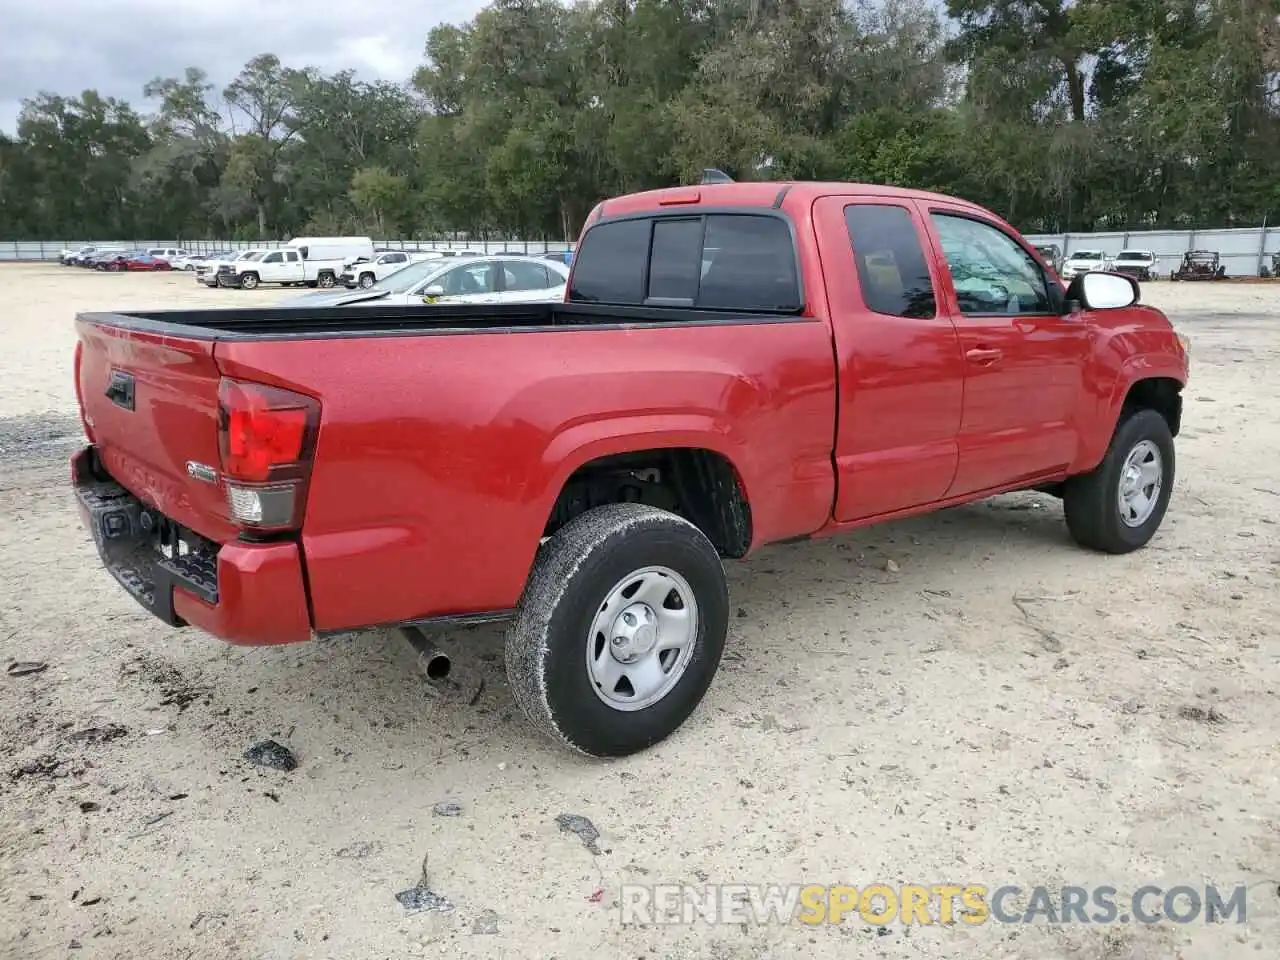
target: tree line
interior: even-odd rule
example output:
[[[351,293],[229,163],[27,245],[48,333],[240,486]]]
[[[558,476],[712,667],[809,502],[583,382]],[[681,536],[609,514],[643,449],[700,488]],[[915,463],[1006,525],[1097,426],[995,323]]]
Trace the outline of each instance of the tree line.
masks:
[[[13,138],[0,133],[0,238],[222,237],[245,239],[354,232],[411,238],[465,232],[472,236],[571,239],[598,198],[693,180],[708,166],[740,179],[824,179],[902,185],[959,195],[989,207],[1028,232],[1256,225],[1280,210],[1280,0],[946,0],[945,11],[925,0],[642,0],[495,0],[470,22],[431,30],[416,74],[399,84],[287,65],[271,53],[255,57],[220,91],[199,67],[145,85],[149,112],[89,89],[74,97],[41,91],[25,102]]]

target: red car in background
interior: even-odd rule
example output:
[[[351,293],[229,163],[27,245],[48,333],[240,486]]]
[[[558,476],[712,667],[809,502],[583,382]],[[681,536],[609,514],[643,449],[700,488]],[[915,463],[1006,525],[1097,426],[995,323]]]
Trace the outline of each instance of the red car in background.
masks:
[[[98,261],[95,265],[98,270],[113,272],[125,271],[134,272],[149,272],[168,271],[173,269],[168,261],[153,256],[143,251],[134,251]]]

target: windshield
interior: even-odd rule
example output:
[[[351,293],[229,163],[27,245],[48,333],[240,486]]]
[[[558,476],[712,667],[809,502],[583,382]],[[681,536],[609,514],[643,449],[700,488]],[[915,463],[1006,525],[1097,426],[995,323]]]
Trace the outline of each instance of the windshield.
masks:
[[[365,293],[372,291],[399,294],[407,293],[420,283],[438,274],[445,272],[454,262],[442,262],[442,259],[433,259],[411,264],[366,288]]]
[[[1152,259],[1152,254],[1147,251],[1123,251],[1117,256],[1116,260],[1139,261],[1143,261]]]
[[[1071,260],[1085,260],[1090,261],[1101,260],[1105,257],[1101,251],[1087,250],[1089,251],[1077,251],[1071,255]]]

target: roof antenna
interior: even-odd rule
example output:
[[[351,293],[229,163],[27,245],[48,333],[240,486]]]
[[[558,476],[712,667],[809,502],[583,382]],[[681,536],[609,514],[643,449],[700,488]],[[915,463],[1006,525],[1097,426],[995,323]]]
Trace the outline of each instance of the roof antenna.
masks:
[[[716,184],[731,183],[736,182],[721,170],[714,168],[703,168],[700,184]]]

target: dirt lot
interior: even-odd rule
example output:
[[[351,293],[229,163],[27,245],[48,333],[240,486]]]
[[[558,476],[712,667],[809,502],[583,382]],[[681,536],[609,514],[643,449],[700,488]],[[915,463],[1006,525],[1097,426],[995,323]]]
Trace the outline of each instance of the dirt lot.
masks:
[[[482,627],[452,635],[465,695],[440,695],[424,684],[399,637],[376,633],[266,650],[233,648],[192,631],[171,631],[147,618],[101,569],[71,506],[65,460],[79,438],[71,379],[72,313],[81,309],[271,302],[281,293],[202,291],[186,276],[115,276],[49,266],[0,267],[0,637],[5,661],[46,661],[44,672],[0,677],[0,957],[388,958],[447,952],[456,956],[709,958],[954,957],[1102,960],[1273,956],[1280,931],[1280,644],[1278,607],[1280,476],[1280,286],[1149,283],[1143,297],[1166,309],[1194,346],[1175,492],[1164,528],[1148,549],[1120,559],[1090,555],[1069,543],[1057,500],[1034,494],[1009,496],[837,540],[773,548],[730,568],[734,611],[728,656],[707,700],[680,734],[646,754],[613,764],[574,760],[534,735],[516,711],[502,675],[499,630]],[[622,927],[618,904],[621,883],[876,883],[1094,886],[1248,885],[1246,924],[872,926],[854,916],[841,925]],[[290,774],[248,765],[243,751],[267,736],[289,745],[300,763]],[[417,884],[426,857],[430,887],[455,909],[408,913],[394,895]],[[561,813],[588,817],[599,830],[598,853],[555,821]]]

